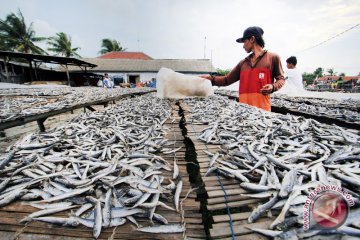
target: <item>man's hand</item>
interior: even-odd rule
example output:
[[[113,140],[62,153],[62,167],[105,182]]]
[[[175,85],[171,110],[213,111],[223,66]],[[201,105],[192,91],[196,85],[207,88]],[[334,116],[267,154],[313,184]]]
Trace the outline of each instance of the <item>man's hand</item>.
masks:
[[[273,85],[271,84],[267,84],[263,86],[260,90],[260,92],[264,95],[271,94],[273,91]]]
[[[202,75],[198,77],[204,78],[210,80],[211,79],[209,75]]]

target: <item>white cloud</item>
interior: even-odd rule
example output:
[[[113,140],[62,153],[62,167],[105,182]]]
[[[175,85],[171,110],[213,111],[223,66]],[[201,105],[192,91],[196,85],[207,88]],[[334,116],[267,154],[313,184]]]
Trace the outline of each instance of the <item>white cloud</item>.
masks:
[[[71,35],[74,47],[81,47],[80,54],[85,57],[95,57],[100,49],[101,38],[112,38],[117,40],[130,51],[142,51],[155,58],[202,58],[204,54],[204,39],[206,35],[206,57],[210,58],[212,53],[213,62],[215,67],[226,68],[233,68],[246,54],[241,44],[236,43],[235,39],[241,36],[246,27],[254,25],[261,26],[265,31],[266,49],[279,53],[283,61],[292,54],[297,54],[299,61],[299,67],[313,71],[319,66],[327,67],[332,65],[337,72],[356,73],[360,71],[360,64],[359,60],[360,50],[356,45],[360,40],[360,27],[350,31],[320,46],[304,52],[298,52],[315,45],[360,22],[360,7],[358,0],[307,0],[297,1],[275,0],[261,0],[250,2],[234,0],[199,0],[195,1],[185,0],[79,0],[50,1],[46,0],[22,0],[10,1],[0,0],[0,18],[4,17],[6,13],[17,11],[17,7],[21,9],[27,22],[34,22],[35,30],[39,36],[49,36],[61,31]]]
[[[37,35],[37,36],[50,37],[56,34],[59,30],[52,26],[51,26],[49,22],[42,20],[39,19],[35,19],[33,22],[33,26],[35,31]]]

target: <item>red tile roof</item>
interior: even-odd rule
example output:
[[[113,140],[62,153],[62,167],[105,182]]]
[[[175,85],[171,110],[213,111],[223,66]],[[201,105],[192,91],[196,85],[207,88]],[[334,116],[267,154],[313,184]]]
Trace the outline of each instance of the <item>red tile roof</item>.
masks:
[[[152,60],[152,58],[144,53],[142,52],[109,52],[103,55],[98,57],[98,58],[107,59],[131,59],[148,60]]]
[[[336,81],[340,79],[340,78],[344,81],[356,80],[360,79],[360,76],[322,76],[324,77],[320,77],[316,80],[321,81],[336,80]]]
[[[343,77],[343,80],[346,81],[355,80],[359,80],[360,78],[360,76],[347,76]]]
[[[337,80],[341,77],[337,76],[322,76],[324,77],[320,77],[316,80],[320,81],[335,80]]]

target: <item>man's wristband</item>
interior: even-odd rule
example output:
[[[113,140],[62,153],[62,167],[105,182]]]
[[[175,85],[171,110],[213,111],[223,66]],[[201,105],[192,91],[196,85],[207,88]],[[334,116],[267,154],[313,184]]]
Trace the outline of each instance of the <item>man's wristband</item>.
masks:
[[[215,76],[214,75],[210,75],[210,80],[212,84],[212,86],[215,78]]]

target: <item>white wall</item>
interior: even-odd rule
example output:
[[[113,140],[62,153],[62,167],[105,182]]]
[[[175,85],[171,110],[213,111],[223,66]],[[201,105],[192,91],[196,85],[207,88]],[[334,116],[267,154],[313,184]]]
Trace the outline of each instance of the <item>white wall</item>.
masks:
[[[128,73],[118,72],[107,72],[111,79],[113,79],[115,75],[116,76],[123,76],[125,83],[129,83],[129,76],[140,76],[140,81],[144,83],[149,81],[153,78],[156,78],[157,72],[132,72]],[[188,75],[194,76],[207,75],[205,74],[192,74],[188,73],[190,74],[185,74]],[[105,72],[97,72],[97,74],[104,75]]]

